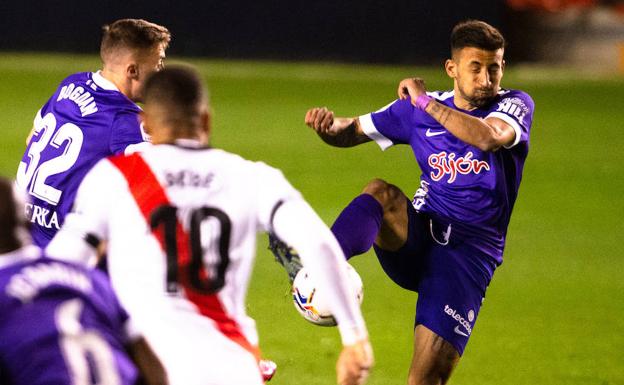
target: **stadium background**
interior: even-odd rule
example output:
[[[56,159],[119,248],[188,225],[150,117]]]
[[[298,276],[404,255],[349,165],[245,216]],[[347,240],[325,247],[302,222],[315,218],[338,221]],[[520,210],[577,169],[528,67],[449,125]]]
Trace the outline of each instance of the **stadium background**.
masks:
[[[528,0],[456,2],[364,1],[270,2],[176,2],[101,1],[97,5],[71,0],[46,4],[33,1],[1,3],[0,12],[0,175],[13,176],[35,113],[66,74],[98,69],[97,51],[101,25],[121,17],[141,17],[167,25],[174,34],[169,63],[181,61],[198,65],[210,88],[214,113],[213,145],[280,167],[329,224],[368,180],[378,176],[398,184],[409,196],[416,189],[419,172],[409,148],[394,148],[382,153],[373,143],[352,149],[335,149],[324,144],[302,124],[306,108],[326,104],[340,115],[356,115],[374,110],[394,99],[397,80],[414,74],[425,78],[431,89],[447,89],[452,85],[440,66],[447,54],[449,29],[455,22],[469,17],[483,19],[501,28],[509,39],[508,64],[503,86],[529,91],[537,105],[525,177],[512,218],[504,265],[497,271],[471,341],[451,384],[624,384],[624,294],[623,202],[624,186],[624,140],[621,135],[624,119],[624,18],[619,1],[534,1]],[[257,319],[264,355],[278,362],[279,370],[272,384],[332,384],[339,343],[337,331],[308,325],[292,308],[286,276],[265,248],[266,237],[260,235],[257,262],[248,297],[249,313]],[[371,252],[352,260],[365,283],[364,310],[377,360],[370,384],[404,384],[411,354],[411,335],[416,294],[401,290],[386,278]]]

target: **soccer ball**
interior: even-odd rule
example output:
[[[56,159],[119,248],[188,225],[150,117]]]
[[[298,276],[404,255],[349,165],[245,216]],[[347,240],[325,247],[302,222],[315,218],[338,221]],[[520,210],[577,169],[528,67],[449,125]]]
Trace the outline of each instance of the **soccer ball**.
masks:
[[[296,275],[292,285],[293,304],[299,313],[308,321],[316,325],[323,326],[336,326],[337,324],[329,309],[328,301],[322,296],[318,294],[316,286],[305,267],[302,267]],[[347,266],[348,286],[352,294],[358,301],[361,304],[363,300],[363,284],[360,276],[350,264],[346,263]]]

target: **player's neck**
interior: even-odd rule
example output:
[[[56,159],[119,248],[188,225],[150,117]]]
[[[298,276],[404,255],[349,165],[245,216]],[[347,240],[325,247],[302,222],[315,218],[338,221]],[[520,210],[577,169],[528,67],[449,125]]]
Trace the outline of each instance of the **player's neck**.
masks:
[[[6,254],[14,251],[22,247],[21,243],[17,238],[13,237],[6,237],[8,238],[4,238],[0,239],[0,254]]]
[[[453,100],[454,105],[458,108],[466,111],[470,111],[475,109],[478,107],[473,106],[469,101],[463,98],[458,90],[455,90]]]
[[[100,71],[100,75],[113,84],[114,84],[117,89],[123,94],[129,97],[129,93],[130,87],[127,81],[127,78],[112,70],[105,68]]]

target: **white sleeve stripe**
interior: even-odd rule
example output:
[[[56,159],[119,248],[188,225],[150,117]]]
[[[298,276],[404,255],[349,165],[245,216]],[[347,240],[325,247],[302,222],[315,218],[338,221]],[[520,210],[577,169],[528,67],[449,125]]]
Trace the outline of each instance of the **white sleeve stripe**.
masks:
[[[378,131],[375,126],[372,120],[371,114],[367,114],[359,117],[359,121],[363,131],[369,138],[373,140],[379,145],[382,150],[385,150],[393,145],[393,142]]]
[[[147,148],[151,146],[151,142],[140,142],[142,143],[131,144],[126,147],[124,151],[124,155],[129,155],[136,152],[142,152],[146,150]]]
[[[504,148],[509,149],[517,145],[520,141],[522,132],[520,127],[518,123],[510,116],[500,112],[492,112],[485,118],[492,117],[499,118],[507,123],[514,129],[515,133],[515,138],[512,144],[504,146]]]

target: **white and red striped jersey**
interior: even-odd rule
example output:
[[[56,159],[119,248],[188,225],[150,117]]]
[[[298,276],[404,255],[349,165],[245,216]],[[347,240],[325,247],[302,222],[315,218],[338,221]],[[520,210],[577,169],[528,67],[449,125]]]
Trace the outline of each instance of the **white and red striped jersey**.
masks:
[[[74,208],[62,229],[47,249],[50,255],[85,255],[79,251],[86,240],[98,239],[107,241],[108,268],[113,286],[122,302],[169,372],[172,383],[199,384],[228,377],[227,383],[261,383],[257,370],[246,374],[245,363],[253,366],[258,358],[258,339],[254,321],[245,312],[245,299],[255,254],[257,233],[271,230],[299,251],[303,264],[318,277],[318,282],[332,292],[333,313],[338,321],[344,344],[351,344],[367,335],[358,304],[348,294],[342,252],[329,230],[279,171],[260,162],[252,162],[222,150],[200,147],[197,142],[184,140],[172,145],[156,145],[139,154],[109,158],[100,162],[87,174],[78,191]],[[205,379],[195,372],[210,367]]]

